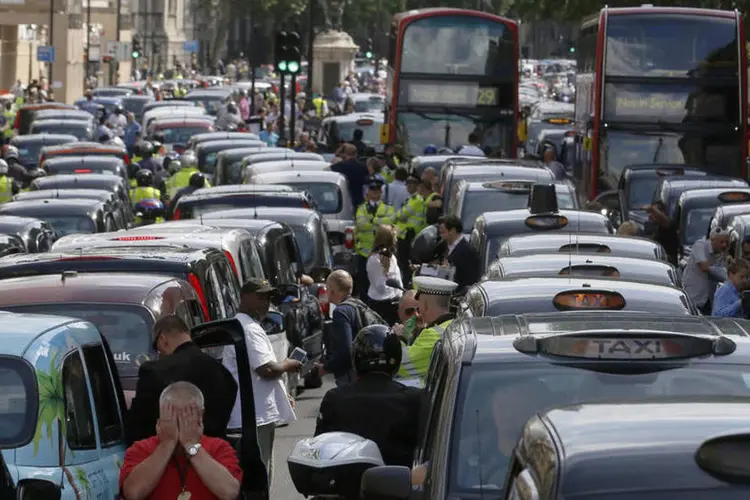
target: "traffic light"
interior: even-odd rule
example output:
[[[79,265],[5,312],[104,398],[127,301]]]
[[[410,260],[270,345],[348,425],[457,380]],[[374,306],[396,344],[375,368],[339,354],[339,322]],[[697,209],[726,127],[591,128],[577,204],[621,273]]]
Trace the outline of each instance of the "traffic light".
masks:
[[[160,50],[160,48],[159,44],[155,41],[153,42],[152,43],[152,53],[155,54],[159,54]]]
[[[370,37],[367,41],[367,49],[365,53],[366,58],[368,59],[372,59],[374,54],[373,47],[373,42],[371,38]]]
[[[137,59],[140,58],[142,51],[139,38],[137,37],[133,37],[132,42],[132,54],[131,54],[133,59]]]
[[[300,37],[297,32],[290,32],[280,31],[276,33],[275,56],[275,68],[279,73],[295,75],[299,73],[301,66]]]

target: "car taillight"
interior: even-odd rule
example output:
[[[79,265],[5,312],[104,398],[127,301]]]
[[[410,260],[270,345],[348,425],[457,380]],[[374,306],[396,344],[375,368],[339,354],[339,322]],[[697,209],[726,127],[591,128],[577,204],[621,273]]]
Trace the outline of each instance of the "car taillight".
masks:
[[[92,170],[90,169],[75,169],[74,172],[76,174],[88,173],[92,173]]]
[[[173,220],[180,220],[181,213],[179,208],[178,208],[174,210],[173,216]]]
[[[325,317],[328,317],[330,309],[330,304],[326,287],[321,285],[317,292],[317,298],[320,304],[321,311]]]
[[[310,207],[308,203],[303,201],[302,204],[302,208],[309,209]]]
[[[207,303],[203,288],[200,282],[195,274],[189,272],[188,277],[188,282],[195,290],[202,308],[205,318],[207,321],[211,320]]]
[[[230,264],[233,270],[240,282],[242,282],[242,276],[240,275],[234,259],[230,252],[228,250],[224,250],[224,252],[229,261]]]
[[[130,165],[131,161],[130,156],[127,154],[125,154],[123,159],[126,165]]]
[[[19,130],[20,128],[20,119],[21,111],[19,110],[16,114],[13,127],[15,130]]]
[[[344,244],[347,249],[353,249],[354,247],[354,231],[353,227],[347,227],[345,231],[345,239]]]
[[[42,165],[43,164],[45,160],[45,156],[43,155],[41,155],[38,162],[38,165]]]

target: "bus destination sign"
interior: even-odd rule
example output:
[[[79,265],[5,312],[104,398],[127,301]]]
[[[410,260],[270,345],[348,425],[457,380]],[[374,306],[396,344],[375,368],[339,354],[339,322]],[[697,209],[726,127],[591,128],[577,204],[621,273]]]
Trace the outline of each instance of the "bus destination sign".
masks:
[[[474,82],[437,82],[411,81],[406,83],[402,88],[401,97],[402,102],[406,101],[410,105],[436,105],[466,107],[487,107],[498,106],[501,100],[500,89],[494,86],[482,86]]]

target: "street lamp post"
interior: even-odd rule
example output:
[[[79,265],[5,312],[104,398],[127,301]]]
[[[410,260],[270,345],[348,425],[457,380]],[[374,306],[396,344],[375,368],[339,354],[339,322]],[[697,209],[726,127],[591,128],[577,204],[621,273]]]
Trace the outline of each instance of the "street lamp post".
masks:
[[[48,33],[47,38],[48,38],[47,43],[48,46],[54,46],[53,35],[54,11],[54,0],[50,0],[49,21]],[[48,62],[48,84],[52,89],[53,77],[53,68],[54,62]]]
[[[37,28],[36,25],[25,25],[25,31],[26,39],[28,42],[29,59],[28,80],[29,84],[32,80],[33,53],[33,47],[34,41],[36,37],[36,32]],[[51,82],[49,82],[49,86],[51,89]]]

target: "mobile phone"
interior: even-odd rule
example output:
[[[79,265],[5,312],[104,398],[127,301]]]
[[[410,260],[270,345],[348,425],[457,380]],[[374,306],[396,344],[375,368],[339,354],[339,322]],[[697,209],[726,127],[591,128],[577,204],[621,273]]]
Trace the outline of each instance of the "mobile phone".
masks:
[[[292,352],[289,358],[303,363],[306,361],[307,357],[307,353],[302,349],[298,347],[296,347]]]

